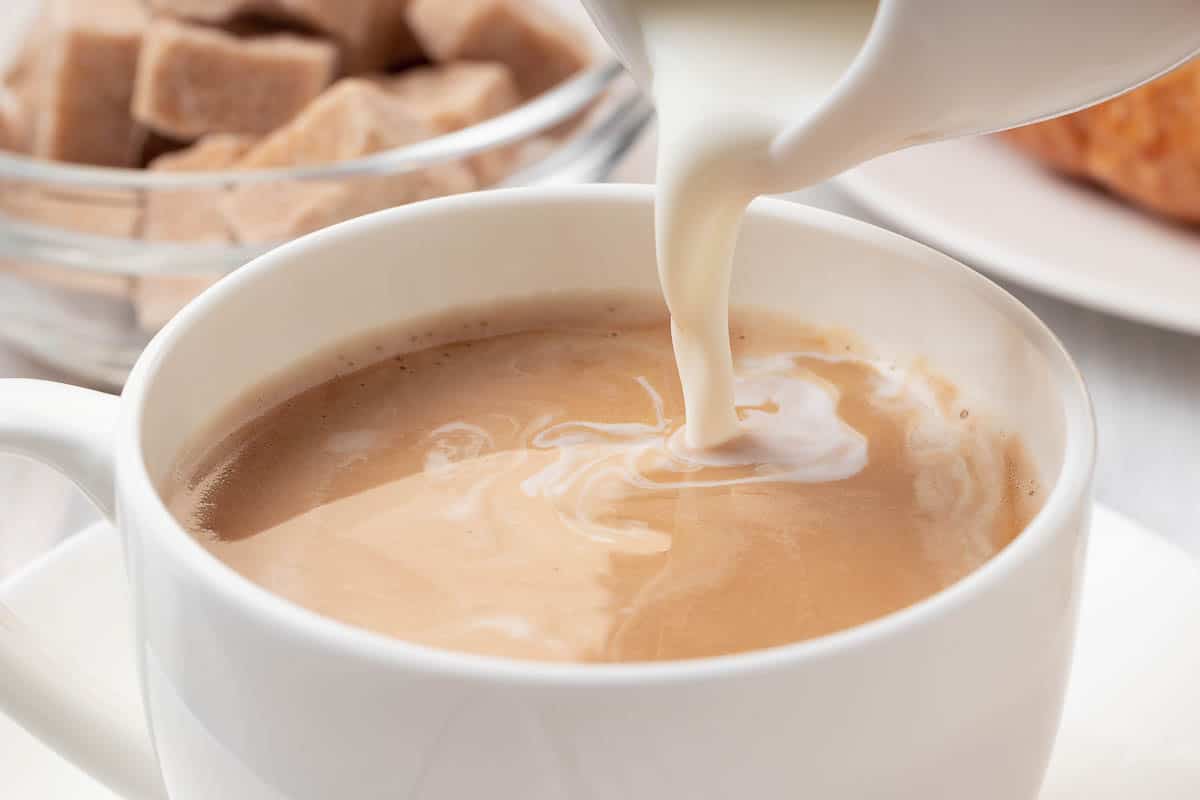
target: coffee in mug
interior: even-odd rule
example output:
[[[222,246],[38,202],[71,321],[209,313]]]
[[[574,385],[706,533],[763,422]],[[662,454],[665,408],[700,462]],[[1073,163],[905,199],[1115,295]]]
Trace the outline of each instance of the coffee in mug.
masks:
[[[740,436],[720,447],[693,451],[683,435],[683,398],[663,301],[648,294],[590,293],[471,308],[405,323],[330,351],[251,391],[178,464],[164,494],[178,520],[213,554],[249,580],[320,614],[389,636],[446,649],[521,659],[582,662],[632,662],[707,657],[791,643],[845,629],[907,607],[955,582],[1000,551],[1023,529],[1038,508],[1037,475],[1020,441],[990,422],[986,410],[963,406],[952,384],[917,366],[903,369],[872,359],[869,348],[845,332],[815,329],[776,312],[735,307],[730,324]]]

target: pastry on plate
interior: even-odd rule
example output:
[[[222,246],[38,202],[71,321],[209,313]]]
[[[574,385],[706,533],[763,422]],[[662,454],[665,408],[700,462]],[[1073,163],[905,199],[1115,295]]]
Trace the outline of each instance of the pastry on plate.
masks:
[[[1148,84],[1102,104],[1055,119],[1005,132],[1002,136],[1053,169],[1100,184],[1116,194],[1167,218],[1200,224],[1200,59],[1196,59]]]

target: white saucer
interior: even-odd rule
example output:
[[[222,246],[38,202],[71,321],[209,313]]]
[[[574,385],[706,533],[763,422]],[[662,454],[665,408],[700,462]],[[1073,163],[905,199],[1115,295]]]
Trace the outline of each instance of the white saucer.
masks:
[[[877,159],[834,179],[836,183],[884,224],[945,251],[979,269],[1062,299],[1135,320],[1200,335],[1200,231],[1164,222],[1093,188],[1057,177],[994,138],[975,137],[914,148]]]
[[[1086,573],[1081,633],[1063,727],[1041,800],[1196,800],[1200,790],[1200,565],[1180,550],[1112,512],[1097,507]],[[0,585],[0,600],[29,625],[44,632],[90,674],[97,690],[135,698],[137,691],[120,546],[114,530],[101,524],[78,535]],[[114,796],[65,763],[4,717],[0,717],[0,797],[18,799],[111,800]]]

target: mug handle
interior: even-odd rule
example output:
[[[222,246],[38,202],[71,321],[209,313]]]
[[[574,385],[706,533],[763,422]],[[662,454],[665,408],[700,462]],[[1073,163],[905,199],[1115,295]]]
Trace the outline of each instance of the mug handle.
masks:
[[[39,636],[0,604],[0,710],[76,766],[128,800],[163,800],[167,797],[146,725],[126,708],[117,708],[111,699],[91,690],[86,673],[68,666],[68,660],[50,652]],[[115,396],[62,384],[34,380],[0,379],[0,452],[18,454],[49,465],[67,476],[85,493],[110,522],[115,522],[113,439],[120,399]]]

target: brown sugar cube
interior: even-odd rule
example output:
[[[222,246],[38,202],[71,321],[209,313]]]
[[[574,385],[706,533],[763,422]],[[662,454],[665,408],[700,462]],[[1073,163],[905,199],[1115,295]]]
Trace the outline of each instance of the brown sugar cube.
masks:
[[[211,23],[227,23],[250,15],[284,24],[297,25],[335,39],[341,48],[344,72],[354,73],[374,70],[393,65],[411,63],[421,58],[421,51],[405,19],[406,0],[151,0],[151,6],[158,12],[181,18]]]
[[[358,78],[345,78],[333,85],[287,125],[267,136],[246,154],[239,166],[249,169],[325,164],[350,159],[429,138],[434,132],[423,118],[372,81]]]
[[[223,206],[230,225],[240,241],[257,243],[284,240],[372,210],[435,196],[470,191],[476,184],[473,175],[460,164],[444,164],[398,175],[351,177],[322,181],[296,181],[240,187],[227,198]],[[262,140],[236,166],[251,169],[323,164],[351,159],[430,138],[435,133],[428,123],[404,103],[373,82],[349,77],[338,82],[288,125]]]
[[[347,178],[334,181],[306,181],[243,187],[226,200],[225,210],[235,234],[241,242],[263,244],[284,241],[366,213],[429,198],[470,191],[477,186],[469,170],[460,167],[455,169],[432,168],[402,175]]]
[[[154,241],[227,242],[232,238],[219,204],[227,191],[220,188],[155,189],[148,195],[143,238]],[[148,168],[153,171],[182,172],[215,171],[230,169],[257,141],[251,136],[235,134],[213,134],[203,138],[190,147],[160,156],[152,161]]]
[[[223,210],[235,237],[239,242],[250,244],[266,244],[284,241],[319,229],[356,215],[356,205],[363,200],[363,193],[356,194],[338,182],[299,181],[246,186],[233,192],[224,202]]]
[[[120,309],[124,312],[125,304],[131,294],[131,279],[127,276],[97,272],[45,263],[34,263],[0,260],[0,275],[7,275],[32,283],[52,292],[58,297],[78,298],[82,295],[89,296],[102,296],[110,300],[103,305],[111,309],[113,299],[121,301]]]
[[[226,23],[250,15],[287,24],[294,24],[344,41],[357,42],[364,38],[370,24],[373,7],[384,0],[150,0],[150,7],[159,14],[208,23]]]
[[[144,238],[152,240],[229,243],[231,235],[220,205],[226,189],[153,190],[147,199]],[[203,276],[135,277],[132,287],[132,297],[139,325],[147,332],[157,331],[191,300],[215,281],[215,277]],[[256,141],[255,137],[233,134],[211,134],[189,147],[159,156],[149,164],[149,170],[179,172],[215,171],[228,169],[242,157]]]
[[[471,191],[477,187],[473,174],[461,165],[443,165],[392,176],[364,176],[325,181],[302,181],[243,187],[226,200],[225,211],[235,235],[243,243],[268,243],[282,241],[370,212],[431,198]]]
[[[150,130],[143,142],[138,161],[140,167],[145,168],[149,166],[151,162],[166,154],[177,152],[190,146],[191,142],[178,140],[163,136]]]
[[[149,169],[181,172],[214,171],[227,169],[243,157],[258,140],[252,136],[237,134],[212,134],[183,149],[177,150],[158,156],[149,165]]]
[[[148,17],[139,0],[51,0],[45,11],[46,43],[36,73],[38,100],[35,111],[33,154],[48,159],[105,166],[130,166],[136,163],[144,131],[129,114],[139,53]]]
[[[213,23],[227,22],[241,14],[251,12],[257,4],[254,0],[148,0],[148,5],[155,14]]]
[[[408,23],[406,15],[408,0],[372,0],[367,29],[361,39],[344,43],[345,70],[350,73],[361,73],[396,66],[410,65],[423,59],[424,54],[416,37]]]
[[[26,34],[21,47],[0,78],[0,148],[28,154],[32,150],[35,119],[34,112],[41,100],[39,89],[41,85],[39,70],[41,63],[40,55],[45,50],[47,23],[47,14],[39,14]]]
[[[142,329],[150,333],[156,332],[197,296],[213,284],[217,278],[206,276],[168,276],[170,277],[134,278],[131,291],[138,322]]]
[[[478,187],[487,187],[498,183],[514,171],[522,153],[521,144],[517,143],[493,148],[469,157],[464,161],[474,176]]]
[[[43,53],[48,49],[50,22],[50,14],[44,11],[36,16],[26,31],[19,49],[4,71],[2,81],[3,85],[29,101],[34,99],[37,89],[40,85],[40,73]]]
[[[29,117],[26,109],[16,94],[0,86],[0,150],[5,150],[23,153],[28,151],[30,144],[30,132]]]
[[[164,135],[188,140],[209,133],[264,134],[288,122],[325,88],[333,76],[337,50],[329,43],[286,33],[242,38],[224,32],[163,19],[157,20],[148,28],[136,78],[132,112],[139,121]]]
[[[46,44],[46,33],[48,21],[47,15],[41,13],[27,32],[20,48],[4,71],[2,81],[4,86],[12,90],[16,90],[33,84],[40,64],[40,56]]]
[[[131,310],[131,285],[129,276],[116,273],[89,270],[40,261],[28,262],[0,259],[0,292],[11,301],[20,298],[19,303],[50,304],[65,318],[69,318],[77,334],[86,335],[90,331],[124,330],[130,324]]]
[[[536,4],[519,0],[411,0],[408,9],[408,21],[423,49],[436,61],[471,60],[499,61],[509,66],[523,95],[531,97],[551,88],[586,66],[589,61],[589,49],[579,34],[566,23]]]
[[[435,130],[446,132],[461,129],[498,115],[515,107],[521,100],[511,70],[501,63],[464,61],[410,69],[387,79],[386,88],[394,95],[403,100],[423,115]]]
[[[37,225],[97,236],[120,238],[136,238],[140,231],[143,215],[143,206],[140,195],[131,191],[92,189],[73,189],[51,190],[20,183],[0,183],[0,215],[19,223]]]
[[[40,225],[86,234],[122,238],[136,237],[142,211],[135,193],[110,190],[74,190],[52,191],[21,184],[6,182],[0,185],[0,218],[8,217],[18,223]],[[56,302],[68,303],[72,308],[86,309],[88,317],[98,313],[126,314],[131,280],[126,276],[50,264],[0,260],[0,274],[15,277],[53,295]]]
[[[387,79],[386,86],[394,95],[407,103],[427,120],[432,128],[440,133],[455,131],[478,123],[512,109],[521,101],[511,70],[505,65],[495,62],[470,62],[465,61],[411,69]],[[489,185],[498,181],[512,170],[518,156],[518,144],[492,148],[470,157],[467,162],[481,185]]]

